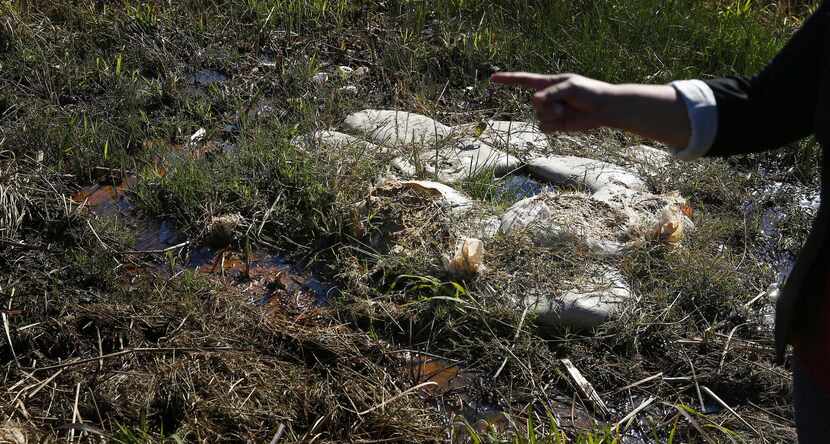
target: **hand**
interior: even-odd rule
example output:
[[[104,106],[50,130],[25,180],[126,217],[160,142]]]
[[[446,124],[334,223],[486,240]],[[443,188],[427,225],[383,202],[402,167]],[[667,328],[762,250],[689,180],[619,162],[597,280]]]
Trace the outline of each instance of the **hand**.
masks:
[[[574,74],[545,75],[521,72],[496,73],[491,77],[492,81],[503,84],[524,86],[536,90],[532,100],[540,123],[540,128],[545,132],[589,130],[610,124],[609,104],[614,85]]]
[[[559,131],[580,131],[603,127],[610,127],[626,130],[642,136],[660,141],[672,147],[681,148],[687,146],[690,138],[691,130],[687,108],[675,89],[671,85],[611,84],[573,74],[545,75],[521,72],[495,73],[490,79],[498,83],[523,86],[536,90],[533,101],[542,131],[549,133]]]

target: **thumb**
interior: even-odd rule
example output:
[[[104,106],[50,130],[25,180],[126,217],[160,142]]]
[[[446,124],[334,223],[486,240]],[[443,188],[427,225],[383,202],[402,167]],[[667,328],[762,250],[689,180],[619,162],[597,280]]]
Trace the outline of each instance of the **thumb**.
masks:
[[[566,74],[552,75],[546,75],[524,72],[499,72],[491,75],[491,81],[502,84],[522,86],[536,90],[540,90],[568,79],[570,75]]]
[[[532,101],[537,110],[548,109],[555,114],[561,115],[564,110],[563,104],[567,103],[572,99],[575,92],[570,82],[563,82],[555,84],[535,93],[532,98]]]

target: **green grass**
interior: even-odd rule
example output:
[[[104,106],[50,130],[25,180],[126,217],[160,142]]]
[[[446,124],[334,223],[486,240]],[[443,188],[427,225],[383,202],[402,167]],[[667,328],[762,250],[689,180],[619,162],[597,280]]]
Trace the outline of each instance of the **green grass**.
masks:
[[[25,402],[32,436],[63,440],[68,432],[55,425],[73,423],[76,383],[84,386],[77,401],[84,420],[120,442],[269,441],[283,425],[284,441],[374,440],[447,441],[453,428],[443,410],[457,408],[458,394],[411,393],[379,406],[417,383],[407,371],[406,352],[418,349],[459,361],[471,375],[466,400],[499,407],[518,423],[513,430],[476,431],[472,425],[453,438],[475,442],[619,442],[621,437],[600,423],[581,429],[548,408],[557,396],[578,399],[558,360],[570,357],[621,417],[633,408],[631,400],[654,395],[674,407],[645,413],[636,431],[658,442],[700,442],[704,437],[758,439],[741,421],[725,412],[703,415],[683,406],[698,405],[694,382],[655,382],[620,393],[615,390],[652,375],[688,376],[692,360],[697,378],[751,420],[757,415],[771,441],[791,440],[788,376],[768,363],[771,334],[743,306],[776,277],[766,249],[797,253],[813,215],[789,192],[752,194],[775,180],[804,191],[818,188],[819,150],[813,141],[761,155],[677,165],[647,179],[657,192],[679,191],[691,200],[696,228],[680,250],[645,242],[614,264],[634,283],[639,308],[591,334],[562,331],[543,337],[509,302],[540,288],[556,293],[589,259],[577,248],[542,248],[523,238],[500,237],[488,244],[485,261],[494,271],[479,279],[450,276],[442,264],[458,235],[443,212],[416,196],[366,198],[392,156],[349,147],[334,152],[291,142],[315,129],[338,127],[347,113],[366,108],[392,108],[420,112],[451,125],[531,116],[527,93],[489,86],[488,75],[497,69],[579,73],[615,82],[666,82],[673,79],[754,73],[770,59],[817,3],[738,0],[480,1],[361,1],[60,2],[0,0],[0,190],[14,190],[14,214],[26,215],[0,251],[0,289],[20,370],[7,343],[0,348],[6,389],[29,387],[28,368],[88,359],[96,362],[70,367]],[[189,249],[162,254],[130,255],[141,229],[120,217],[97,217],[64,199],[78,189],[125,174],[138,176],[128,195],[141,217],[172,221],[183,238],[199,246],[211,216],[238,213],[243,217],[231,248],[278,253],[340,286],[342,294],[317,312],[275,284],[273,306],[251,305],[242,283],[177,269]],[[632,136],[605,130],[557,141],[556,152],[619,160],[620,150],[639,141]],[[505,209],[514,200],[500,193],[490,171],[482,171],[459,186],[494,212]],[[339,65],[369,67],[368,78],[356,82],[335,78],[320,86],[309,81],[313,75]],[[779,236],[767,239],[760,231],[765,208],[782,209]],[[98,366],[98,355],[119,350],[123,347],[201,350],[115,356]],[[196,84],[193,74],[208,70],[226,79],[209,85]],[[190,145],[190,136],[204,127],[208,144]],[[348,83],[360,88],[355,96],[338,91]],[[18,407],[8,407],[6,417],[21,419]]]

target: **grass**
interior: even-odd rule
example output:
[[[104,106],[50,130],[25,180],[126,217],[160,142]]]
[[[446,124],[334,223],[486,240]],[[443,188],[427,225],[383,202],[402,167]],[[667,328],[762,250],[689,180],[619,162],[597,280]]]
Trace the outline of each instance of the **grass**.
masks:
[[[365,108],[392,108],[423,113],[450,125],[529,118],[528,93],[490,86],[486,78],[496,69],[581,73],[614,82],[664,82],[672,79],[753,73],[769,59],[818,3],[738,0],[528,1],[369,1],[57,2],[0,0],[0,289],[8,331],[0,352],[8,401],[2,407],[4,429],[19,427],[34,441],[100,436],[116,442],[269,441],[278,433],[282,441],[620,442],[636,436],[647,442],[793,440],[788,372],[770,364],[772,333],[749,301],[777,277],[777,256],[798,251],[814,213],[798,201],[818,188],[819,149],[812,140],[766,154],[669,166],[664,171],[640,171],[657,192],[679,191],[690,199],[696,228],[678,249],[647,242],[606,263],[618,267],[635,288],[638,306],[593,332],[542,331],[515,304],[522,296],[559,292],[593,260],[577,247],[543,248],[521,235],[488,241],[484,273],[476,278],[448,275],[443,260],[452,254],[463,223],[418,193],[377,191],[366,197],[392,156],[353,147],[330,151],[291,142],[313,130],[338,127],[346,114]],[[320,307],[284,284],[269,283],[270,300],[261,305],[250,303],[257,280],[199,272],[183,267],[210,238],[209,220],[229,213],[242,215],[227,247],[241,255],[278,254],[341,289]],[[623,162],[625,147],[641,142],[630,135],[604,130],[584,135],[555,135],[555,152]],[[411,355],[420,351],[459,363],[465,387],[440,391],[407,390],[424,381],[412,375]],[[92,211],[66,197],[80,190],[134,176],[137,182],[125,194],[133,209],[127,213]],[[559,361],[569,357],[613,409],[611,421],[579,421],[579,414],[593,418]],[[473,216],[485,220],[514,201],[493,185],[492,172],[482,171],[459,186],[482,203]],[[137,253],[146,220],[171,223],[183,247],[163,252]],[[478,429],[469,405],[494,408],[510,416],[507,426]],[[699,404],[698,386],[707,386],[761,432],[761,436],[725,410]],[[623,431],[611,432],[607,428],[652,395],[660,400]],[[362,81],[335,76],[335,65],[369,68]],[[777,230],[764,231],[771,212],[780,215]],[[320,70],[331,73],[322,86],[310,80]],[[190,143],[200,127],[206,132],[203,142]],[[456,425],[447,412],[468,413]],[[347,84],[358,87],[357,95],[340,91]],[[80,417],[87,429],[69,429]],[[660,372],[664,377],[634,384]]]

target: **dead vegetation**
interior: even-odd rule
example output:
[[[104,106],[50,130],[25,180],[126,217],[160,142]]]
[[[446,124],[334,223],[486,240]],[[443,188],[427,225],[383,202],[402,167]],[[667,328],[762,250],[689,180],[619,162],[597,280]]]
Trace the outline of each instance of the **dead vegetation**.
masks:
[[[661,81],[676,77],[750,71],[771,54],[796,21],[762,5],[739,16],[728,4],[687,2],[655,15],[656,2],[552,3],[536,16],[514,13],[538,7],[533,2],[463,2],[430,9],[427,2],[188,2],[128,4],[0,1],[0,310],[3,314],[1,439],[137,442],[332,442],[533,441],[611,442],[620,439],[654,442],[786,441],[792,439],[788,369],[771,366],[771,329],[761,314],[770,307],[759,293],[776,278],[778,255],[797,251],[813,211],[799,203],[816,185],[817,150],[808,143],[793,150],[728,161],[707,161],[642,172],[655,192],[688,195],[696,228],[677,249],[652,240],[632,245],[622,257],[598,260],[578,242],[542,247],[524,232],[485,241],[484,272],[471,276],[452,275],[445,266],[460,239],[483,227],[516,199],[501,193],[491,173],[469,179],[460,186],[482,202],[460,219],[433,197],[407,188],[378,188],[378,172],[387,170],[391,155],[356,146],[326,151],[291,144],[293,138],[321,128],[336,128],[347,113],[370,106],[420,112],[450,124],[506,118],[528,119],[527,96],[487,86],[487,73],[499,68],[548,71],[577,70],[610,80]],[[597,331],[541,331],[519,300],[562,294],[585,274],[586,264],[618,266],[637,296],[636,304]],[[560,135],[552,140],[556,154],[585,155],[621,163],[621,149],[637,142],[615,132],[603,131],[585,136]],[[568,358],[609,409],[605,413],[561,361]],[[354,83],[336,74],[340,64],[367,68],[369,75]],[[238,214],[240,220],[209,236],[209,221]],[[312,275],[328,284],[321,297],[309,288]],[[422,372],[424,356],[436,361],[435,374]],[[310,81],[319,71],[330,74],[327,84]],[[268,262],[282,254],[294,268]],[[769,232],[770,211],[783,215]]]

